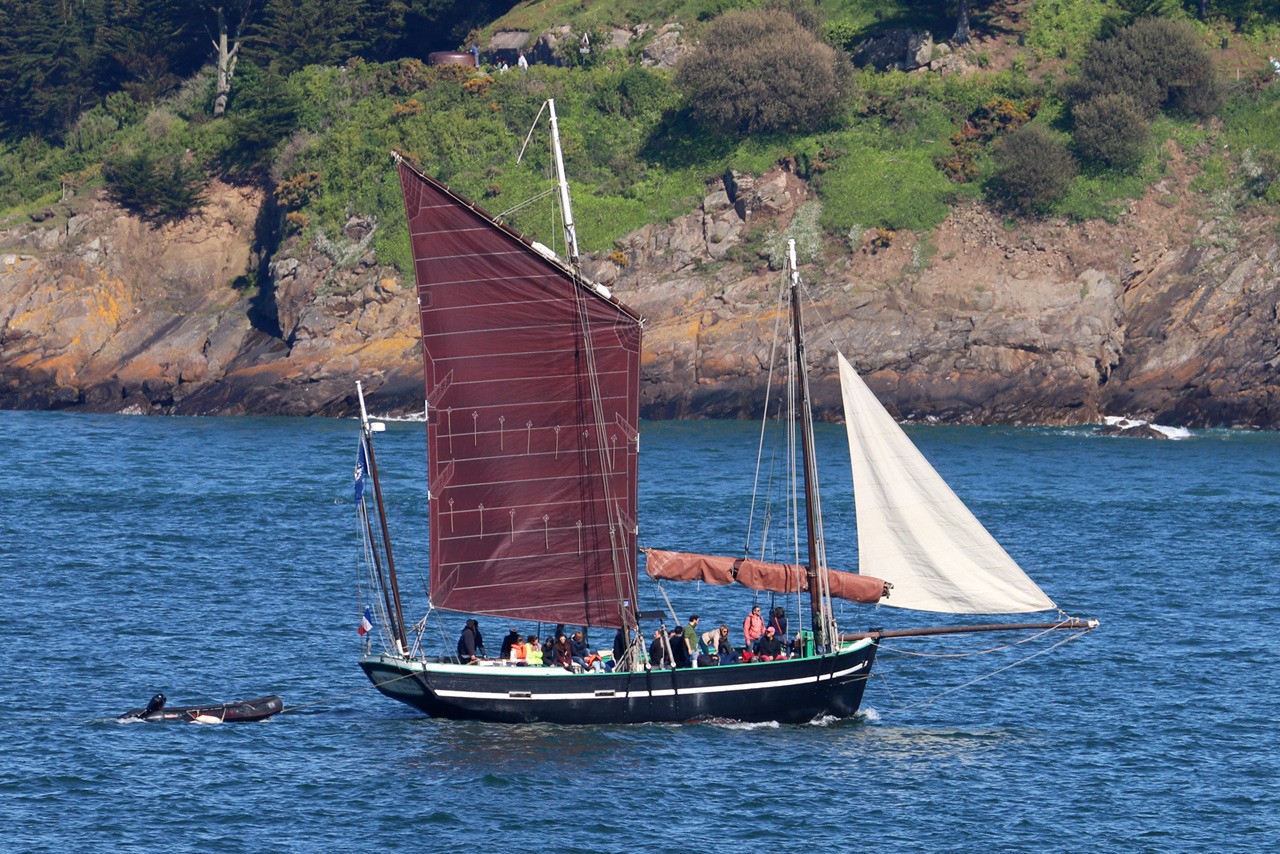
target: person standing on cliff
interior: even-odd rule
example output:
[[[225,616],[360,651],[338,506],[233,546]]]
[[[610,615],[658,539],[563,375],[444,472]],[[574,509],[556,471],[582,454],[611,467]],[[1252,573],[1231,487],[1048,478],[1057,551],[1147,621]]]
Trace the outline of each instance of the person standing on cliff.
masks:
[[[522,74],[527,73],[529,65],[528,61],[524,53],[520,51],[518,58],[517,64]]]

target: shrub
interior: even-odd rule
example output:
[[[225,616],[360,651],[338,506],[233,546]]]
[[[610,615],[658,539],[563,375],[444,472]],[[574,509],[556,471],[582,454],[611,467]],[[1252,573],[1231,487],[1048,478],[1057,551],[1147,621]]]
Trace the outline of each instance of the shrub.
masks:
[[[162,157],[146,149],[140,151],[125,153],[109,160],[103,164],[103,177],[110,196],[117,204],[152,224],[183,219],[199,210],[205,199],[201,172],[195,164],[177,156]]]
[[[704,32],[702,45],[678,65],[674,82],[684,96],[695,118],[704,125],[729,133],[748,134],[811,129],[825,122],[841,104],[847,76],[837,52],[798,22],[793,15],[783,11],[742,10],[730,12],[712,21]]]
[[[1067,87],[1068,98],[1074,103],[1084,103],[1102,95],[1129,94],[1149,118],[1165,108],[1180,110],[1195,115],[1209,115],[1217,109],[1222,99],[1220,87],[1214,75],[1210,59],[1192,27],[1185,22],[1154,18],[1144,18],[1118,31],[1110,39],[1093,43],[1080,67],[1079,78]]]
[[[1077,172],[1076,164],[1066,146],[1054,135],[1039,125],[1023,125],[1005,136],[994,154],[996,169],[992,184],[994,194],[1011,207],[1026,212],[1036,212],[1045,210],[1065,194]]]
[[[1134,166],[1141,160],[1151,135],[1151,126],[1138,103],[1130,95],[1117,93],[1098,96],[1073,107],[1072,111],[1075,127],[1073,138],[1077,149],[1084,158],[1095,161],[1107,166],[1119,167]]]

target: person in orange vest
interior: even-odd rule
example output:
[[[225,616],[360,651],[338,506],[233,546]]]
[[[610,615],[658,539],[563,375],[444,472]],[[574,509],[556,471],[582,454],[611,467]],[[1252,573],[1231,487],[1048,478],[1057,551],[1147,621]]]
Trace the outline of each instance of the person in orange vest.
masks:
[[[759,605],[755,605],[744,621],[743,627],[746,649],[755,653],[759,640],[764,635],[764,624],[761,614],[761,609]]]
[[[516,640],[511,644],[510,649],[509,660],[518,666],[527,664],[527,646],[525,642],[517,636]]]

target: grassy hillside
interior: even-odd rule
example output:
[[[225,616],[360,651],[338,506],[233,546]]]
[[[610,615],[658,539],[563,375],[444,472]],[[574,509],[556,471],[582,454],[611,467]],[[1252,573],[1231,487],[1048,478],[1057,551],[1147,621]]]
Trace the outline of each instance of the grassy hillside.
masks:
[[[546,129],[536,132],[521,163],[515,158],[545,98],[556,97],[583,248],[602,251],[636,227],[669,220],[698,204],[708,180],[731,169],[759,174],[784,159],[812,183],[823,205],[819,225],[837,239],[869,227],[929,231],[957,201],[991,197],[992,153],[999,130],[995,113],[1023,113],[1068,142],[1071,124],[1063,89],[1091,40],[1130,20],[1135,4],[1089,0],[1034,0],[1016,3],[974,3],[974,42],[958,52],[969,71],[954,74],[858,71],[848,97],[824,126],[803,132],[745,137],[710,131],[696,123],[667,71],[638,67],[635,50],[597,51],[587,69],[534,65],[527,74],[467,74],[464,68],[428,68],[416,60],[307,67],[284,78],[245,63],[228,117],[211,119],[212,74],[204,71],[167,99],[146,109],[121,96],[85,112],[64,145],[52,146],[32,137],[0,148],[0,219],[16,220],[102,183],[102,165],[143,150],[162,163],[187,164],[232,181],[265,181],[279,201],[281,232],[300,234],[339,260],[347,255],[338,233],[351,216],[373,217],[379,225],[373,239],[379,259],[408,269],[407,244],[389,152],[393,149],[549,245],[558,233],[552,202]],[[1244,31],[1225,18],[1194,26],[1226,85],[1227,98],[1217,117],[1207,121],[1171,112],[1157,117],[1138,161],[1120,168],[1084,163],[1065,194],[1044,212],[1076,219],[1112,218],[1166,172],[1171,140],[1202,162],[1201,189],[1215,208],[1280,204],[1280,82],[1265,73],[1265,56],[1280,27],[1255,16]],[[726,9],[759,4],[729,0],[615,0],[609,3],[547,0],[520,4],[481,35],[508,28],[540,30],[565,22],[580,30],[679,20],[691,39]],[[826,40],[844,49],[886,25],[928,26],[941,40],[955,27],[943,4],[834,0],[824,3]],[[962,151],[954,141],[968,127],[980,128]]]

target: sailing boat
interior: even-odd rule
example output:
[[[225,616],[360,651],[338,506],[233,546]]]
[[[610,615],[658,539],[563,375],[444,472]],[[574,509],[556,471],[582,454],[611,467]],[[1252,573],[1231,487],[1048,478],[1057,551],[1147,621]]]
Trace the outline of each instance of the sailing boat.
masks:
[[[654,579],[742,585],[757,590],[810,595],[810,629],[798,633],[794,656],[774,661],[681,668],[659,668],[644,655],[644,623],[662,619],[663,611],[640,611],[637,535],[641,318],[581,272],[554,104],[548,101],[567,260],[523,236],[396,155],[413,250],[422,331],[428,456],[429,590],[431,609],[619,630],[623,648],[607,672],[430,657],[420,648],[426,620],[406,628],[373,447],[379,424],[369,420],[360,388],[361,430],[355,492],[372,592],[364,621],[381,629],[368,637],[360,665],[379,691],[435,717],[503,722],[606,723],[675,722],[716,718],[803,723],[823,716],[850,717],[858,710],[883,632],[841,635],[831,605],[833,598],[935,610],[1036,611],[1055,606],[966,511],[871,394],[841,356],[841,376],[858,492],[860,567],[877,567],[877,578],[826,567],[807,372],[799,368],[792,397],[802,448],[808,559],[804,565],[646,549],[646,573]],[[794,245],[790,272],[791,338],[796,366],[806,364]],[[1086,628],[1072,619],[1041,626]]]

